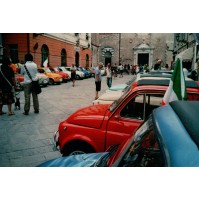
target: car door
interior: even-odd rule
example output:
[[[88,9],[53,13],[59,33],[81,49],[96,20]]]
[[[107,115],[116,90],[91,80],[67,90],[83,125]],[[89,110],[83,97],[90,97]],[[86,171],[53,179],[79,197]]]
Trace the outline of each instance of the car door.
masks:
[[[110,118],[108,122],[107,128],[106,143],[106,148],[107,148],[111,145],[116,144],[120,144],[123,140],[127,139],[130,135],[132,135],[137,128],[148,116],[152,111],[152,110],[161,105],[161,101],[163,96],[162,94],[156,94],[138,93],[134,93],[125,101],[118,108]]]

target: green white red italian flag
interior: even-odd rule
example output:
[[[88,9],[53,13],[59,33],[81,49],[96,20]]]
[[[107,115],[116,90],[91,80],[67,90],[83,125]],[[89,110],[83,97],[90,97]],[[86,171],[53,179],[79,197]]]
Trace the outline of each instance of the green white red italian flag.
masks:
[[[186,86],[184,74],[182,66],[182,59],[178,58],[175,64],[174,70],[172,74],[171,80],[170,81],[169,86],[166,91],[162,101],[162,105],[168,104],[170,102],[176,100],[187,100],[187,97]]]

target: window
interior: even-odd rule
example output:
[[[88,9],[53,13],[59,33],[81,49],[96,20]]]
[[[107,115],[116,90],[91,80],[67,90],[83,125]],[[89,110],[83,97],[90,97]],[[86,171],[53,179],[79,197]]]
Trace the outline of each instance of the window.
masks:
[[[75,33],[75,36],[78,37],[79,37],[79,33]]]
[[[43,66],[44,60],[45,62],[47,58],[48,60],[48,65],[49,63],[49,50],[47,46],[47,45],[44,44],[41,49],[41,58],[42,56],[41,61],[41,66]]]
[[[86,67],[89,67],[89,56],[90,55],[86,54]]]
[[[17,63],[18,57],[18,45],[16,44],[11,44],[13,45],[9,45],[10,53],[10,57],[13,63]]]
[[[62,49],[61,54],[61,66],[67,66],[67,62],[66,57],[67,59],[66,54],[66,50],[64,49]]]
[[[162,94],[140,94],[130,100],[122,110],[120,114],[122,116],[120,117],[129,118],[143,120],[145,120],[152,112],[152,110],[162,105],[161,104],[161,103],[163,96]]]
[[[165,166],[164,156],[163,155],[160,149],[157,138],[156,137],[155,132],[153,126],[152,119],[151,117],[137,130],[136,134],[137,134],[133,141],[131,145],[128,149],[126,153],[120,162],[119,167],[123,166],[128,167],[161,167]],[[144,126],[145,127],[147,128],[145,130]]]
[[[90,34],[86,33],[86,40],[89,40],[89,35]]]

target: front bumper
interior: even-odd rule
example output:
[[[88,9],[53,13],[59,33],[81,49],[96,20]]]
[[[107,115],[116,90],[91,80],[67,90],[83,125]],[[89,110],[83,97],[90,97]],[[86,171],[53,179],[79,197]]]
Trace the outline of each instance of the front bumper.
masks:
[[[59,140],[58,142],[59,134],[59,130],[57,130],[54,134],[53,139],[53,143],[56,149],[60,151]]]

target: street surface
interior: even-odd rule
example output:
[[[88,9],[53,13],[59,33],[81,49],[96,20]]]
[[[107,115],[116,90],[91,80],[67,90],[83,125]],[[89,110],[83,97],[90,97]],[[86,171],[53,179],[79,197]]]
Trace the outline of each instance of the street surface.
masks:
[[[24,95],[23,91],[18,94],[21,104],[21,110],[13,110],[16,115],[9,116],[6,114],[0,116],[0,167],[33,167],[47,160],[53,159],[62,156],[55,148],[52,142],[54,133],[58,128],[59,122],[65,119],[78,109],[92,104],[95,96],[95,83],[94,78],[90,78],[76,81],[76,86],[72,88],[72,82],[64,83],[60,85],[50,85],[45,88],[42,88],[42,92],[39,96],[40,113],[35,115],[32,104],[32,97],[31,100],[31,106],[29,115],[23,115],[24,99]],[[116,77],[113,81],[113,85],[124,83],[130,80],[134,76],[125,74],[123,78]],[[107,90],[106,78],[105,75],[102,79],[102,89],[99,96]],[[7,105],[3,107],[3,111],[7,112]]]

